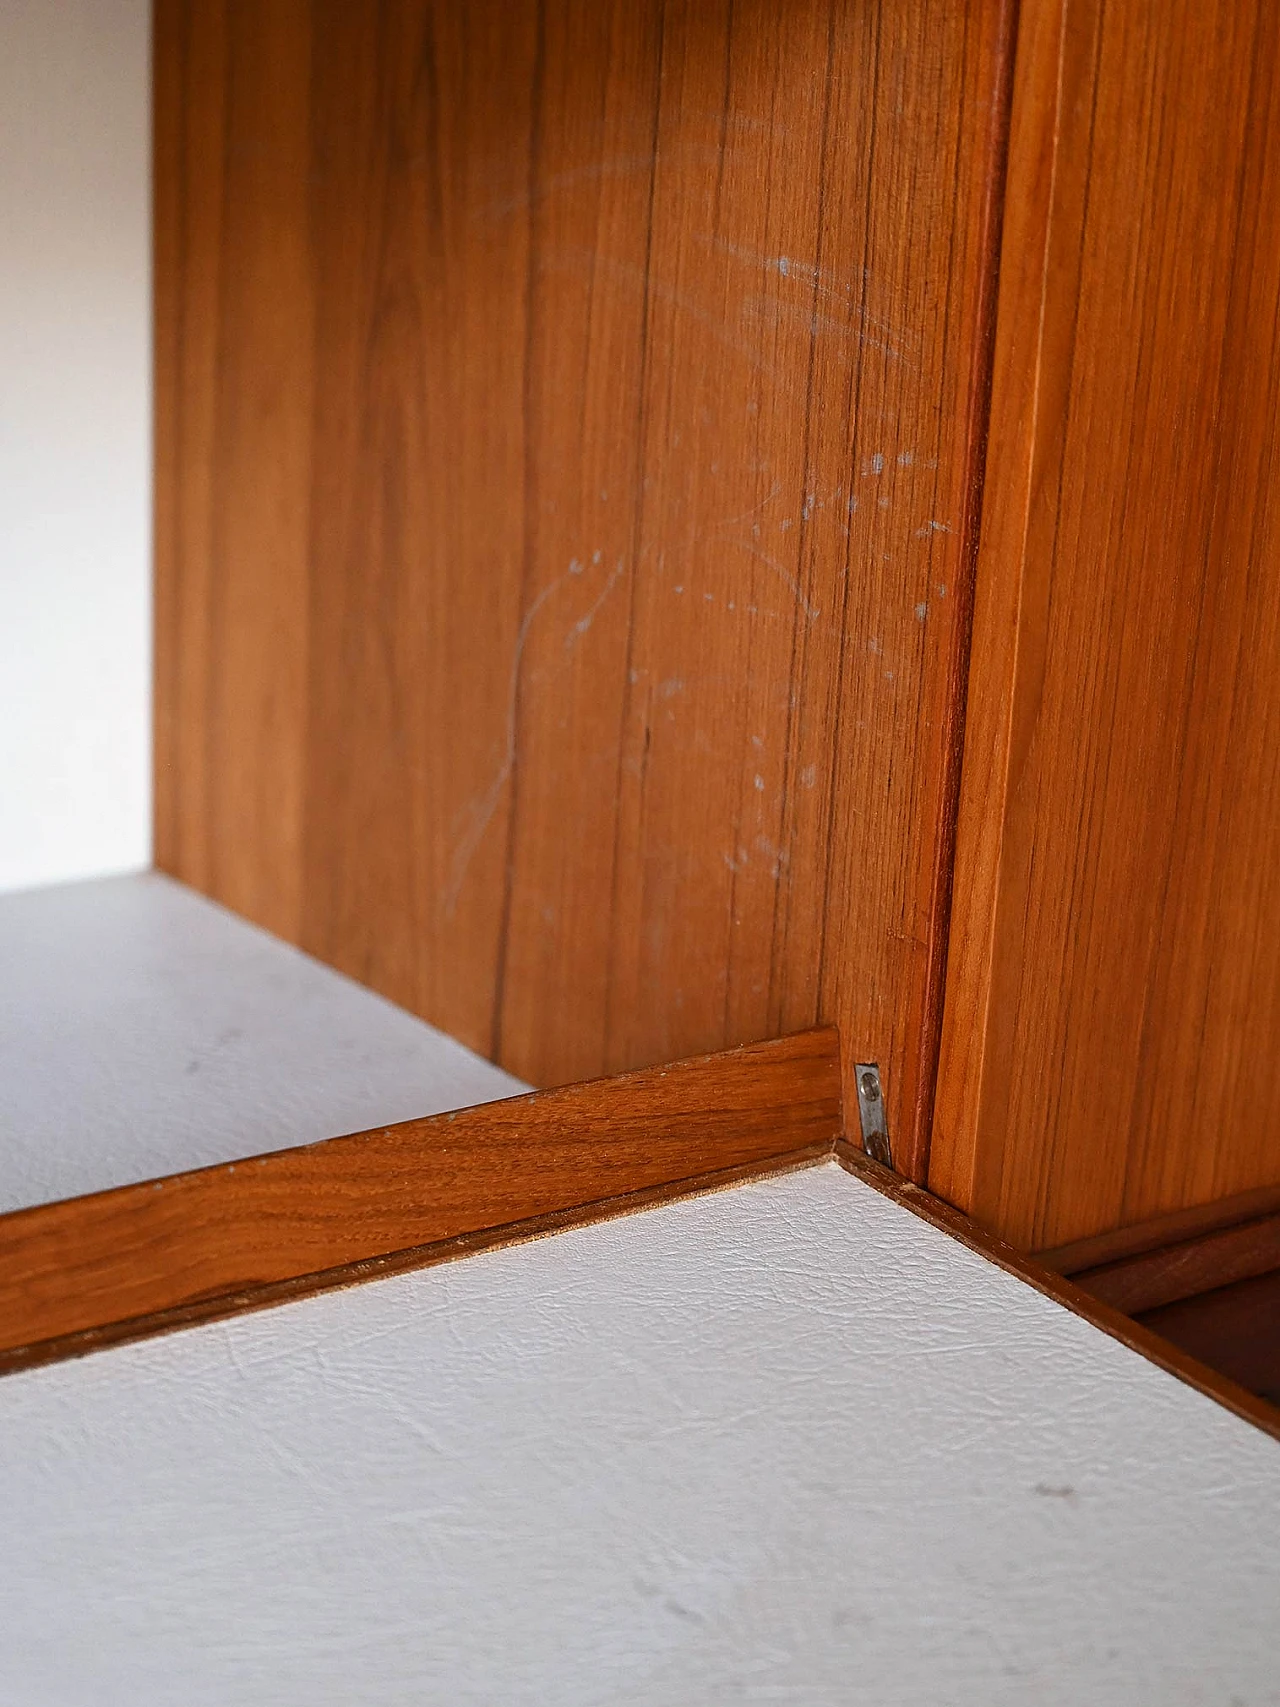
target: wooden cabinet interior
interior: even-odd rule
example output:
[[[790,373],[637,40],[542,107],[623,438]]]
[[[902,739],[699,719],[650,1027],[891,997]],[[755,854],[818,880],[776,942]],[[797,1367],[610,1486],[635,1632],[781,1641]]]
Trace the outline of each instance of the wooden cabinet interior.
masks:
[[[543,1085],[633,1067],[834,1019],[885,1072],[898,1163],[921,1177],[938,1027],[1003,114],[1008,8],[1001,0],[805,0],[664,4],[656,0],[393,0],[380,8],[275,0],[254,6],[161,0],[157,8],[157,852],[160,865]]]
[[[1153,9],[1128,0],[1023,0],[1014,44],[1012,0],[750,0],[745,4],[403,0],[362,8],[311,0],[156,3],[157,863],[542,1085],[608,1073],[831,1020],[885,1075],[897,1166],[1022,1247],[1058,1246],[1280,1182],[1280,883],[1269,851],[1280,825],[1280,601],[1273,534],[1277,274],[1277,19],[1256,0]]]

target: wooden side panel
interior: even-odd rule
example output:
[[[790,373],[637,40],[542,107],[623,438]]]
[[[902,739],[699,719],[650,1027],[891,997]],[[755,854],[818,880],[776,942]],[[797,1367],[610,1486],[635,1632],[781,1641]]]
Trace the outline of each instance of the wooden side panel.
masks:
[[[538,1093],[0,1215],[0,1373],[393,1271],[415,1268],[492,1243],[563,1225],[566,1217],[588,1219],[830,1154],[843,1129],[838,1033],[828,1028],[655,1070]]]
[[[308,517],[311,467],[312,276],[308,210],[310,10],[305,0],[274,0],[270,6],[198,5],[156,8],[156,312],[157,472],[156,767],[166,784],[155,796],[158,862],[284,936],[296,939],[302,926],[302,841],[306,778]]]
[[[1276,476],[1280,275],[1280,17],[1273,6],[1222,1],[1183,9],[1131,0],[1026,0],[1020,19],[988,469],[965,757],[947,1010],[930,1186],[1022,1246],[1058,1245],[1280,1181],[1280,868],[1273,853],[1280,833],[1280,494]]]
[[[933,1084],[999,175],[1009,7],[1005,0],[626,0],[387,0],[383,5],[158,2],[158,108],[160,375],[159,863],[542,1084],[557,1082],[838,1019],[854,1056],[883,1064],[899,1161],[919,1176]]]

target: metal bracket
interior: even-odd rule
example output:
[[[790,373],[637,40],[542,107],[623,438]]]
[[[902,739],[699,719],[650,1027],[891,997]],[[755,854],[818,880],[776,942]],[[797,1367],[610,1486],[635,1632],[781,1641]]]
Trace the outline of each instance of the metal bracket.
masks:
[[[883,1097],[878,1065],[874,1063],[855,1064],[855,1071],[862,1144],[865,1154],[886,1166],[892,1167],[892,1158],[885,1105]]]

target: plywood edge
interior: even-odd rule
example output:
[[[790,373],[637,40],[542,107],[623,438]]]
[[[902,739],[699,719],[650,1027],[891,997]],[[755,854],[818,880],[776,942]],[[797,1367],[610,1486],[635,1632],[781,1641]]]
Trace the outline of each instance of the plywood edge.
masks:
[[[0,1218],[0,1373],[431,1263],[829,1157],[842,1129],[839,1042],[835,1028],[822,1028],[662,1067],[545,1091],[15,1212]]]
[[[835,1145],[835,1159],[849,1172],[898,1204],[1077,1315],[1159,1367],[1280,1441],[1280,1409],[1228,1379],[1069,1280],[974,1224],[969,1218],[932,1194],[867,1158],[843,1139]]]

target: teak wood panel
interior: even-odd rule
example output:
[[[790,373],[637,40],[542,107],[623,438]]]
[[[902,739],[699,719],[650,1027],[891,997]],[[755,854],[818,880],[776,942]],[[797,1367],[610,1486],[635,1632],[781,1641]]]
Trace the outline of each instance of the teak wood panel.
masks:
[[[1136,1315],[1202,1293],[1280,1269],[1280,1216],[1270,1216],[1077,1273],[1072,1277],[1077,1285],[1127,1314]]]
[[[829,1027],[672,1066],[521,1097],[0,1215],[0,1372],[460,1255],[498,1239],[523,1236],[829,1154],[843,1130],[838,1034]]]
[[[1057,1245],[1280,1181],[1280,1024],[1280,488],[1276,475],[1280,275],[1280,10],[1259,0],[1153,6],[1137,0],[1025,0],[1019,18],[986,485],[967,719],[946,1017],[929,1184],[1021,1246]]]
[[[157,501],[157,859],[161,867],[355,976],[538,1084],[563,1082],[835,1019],[858,1057],[882,1064],[898,1164],[921,1176],[936,1057],[991,318],[1011,5],[1005,0],[544,0],[395,0],[369,7],[313,0],[158,0],[156,13]]]

